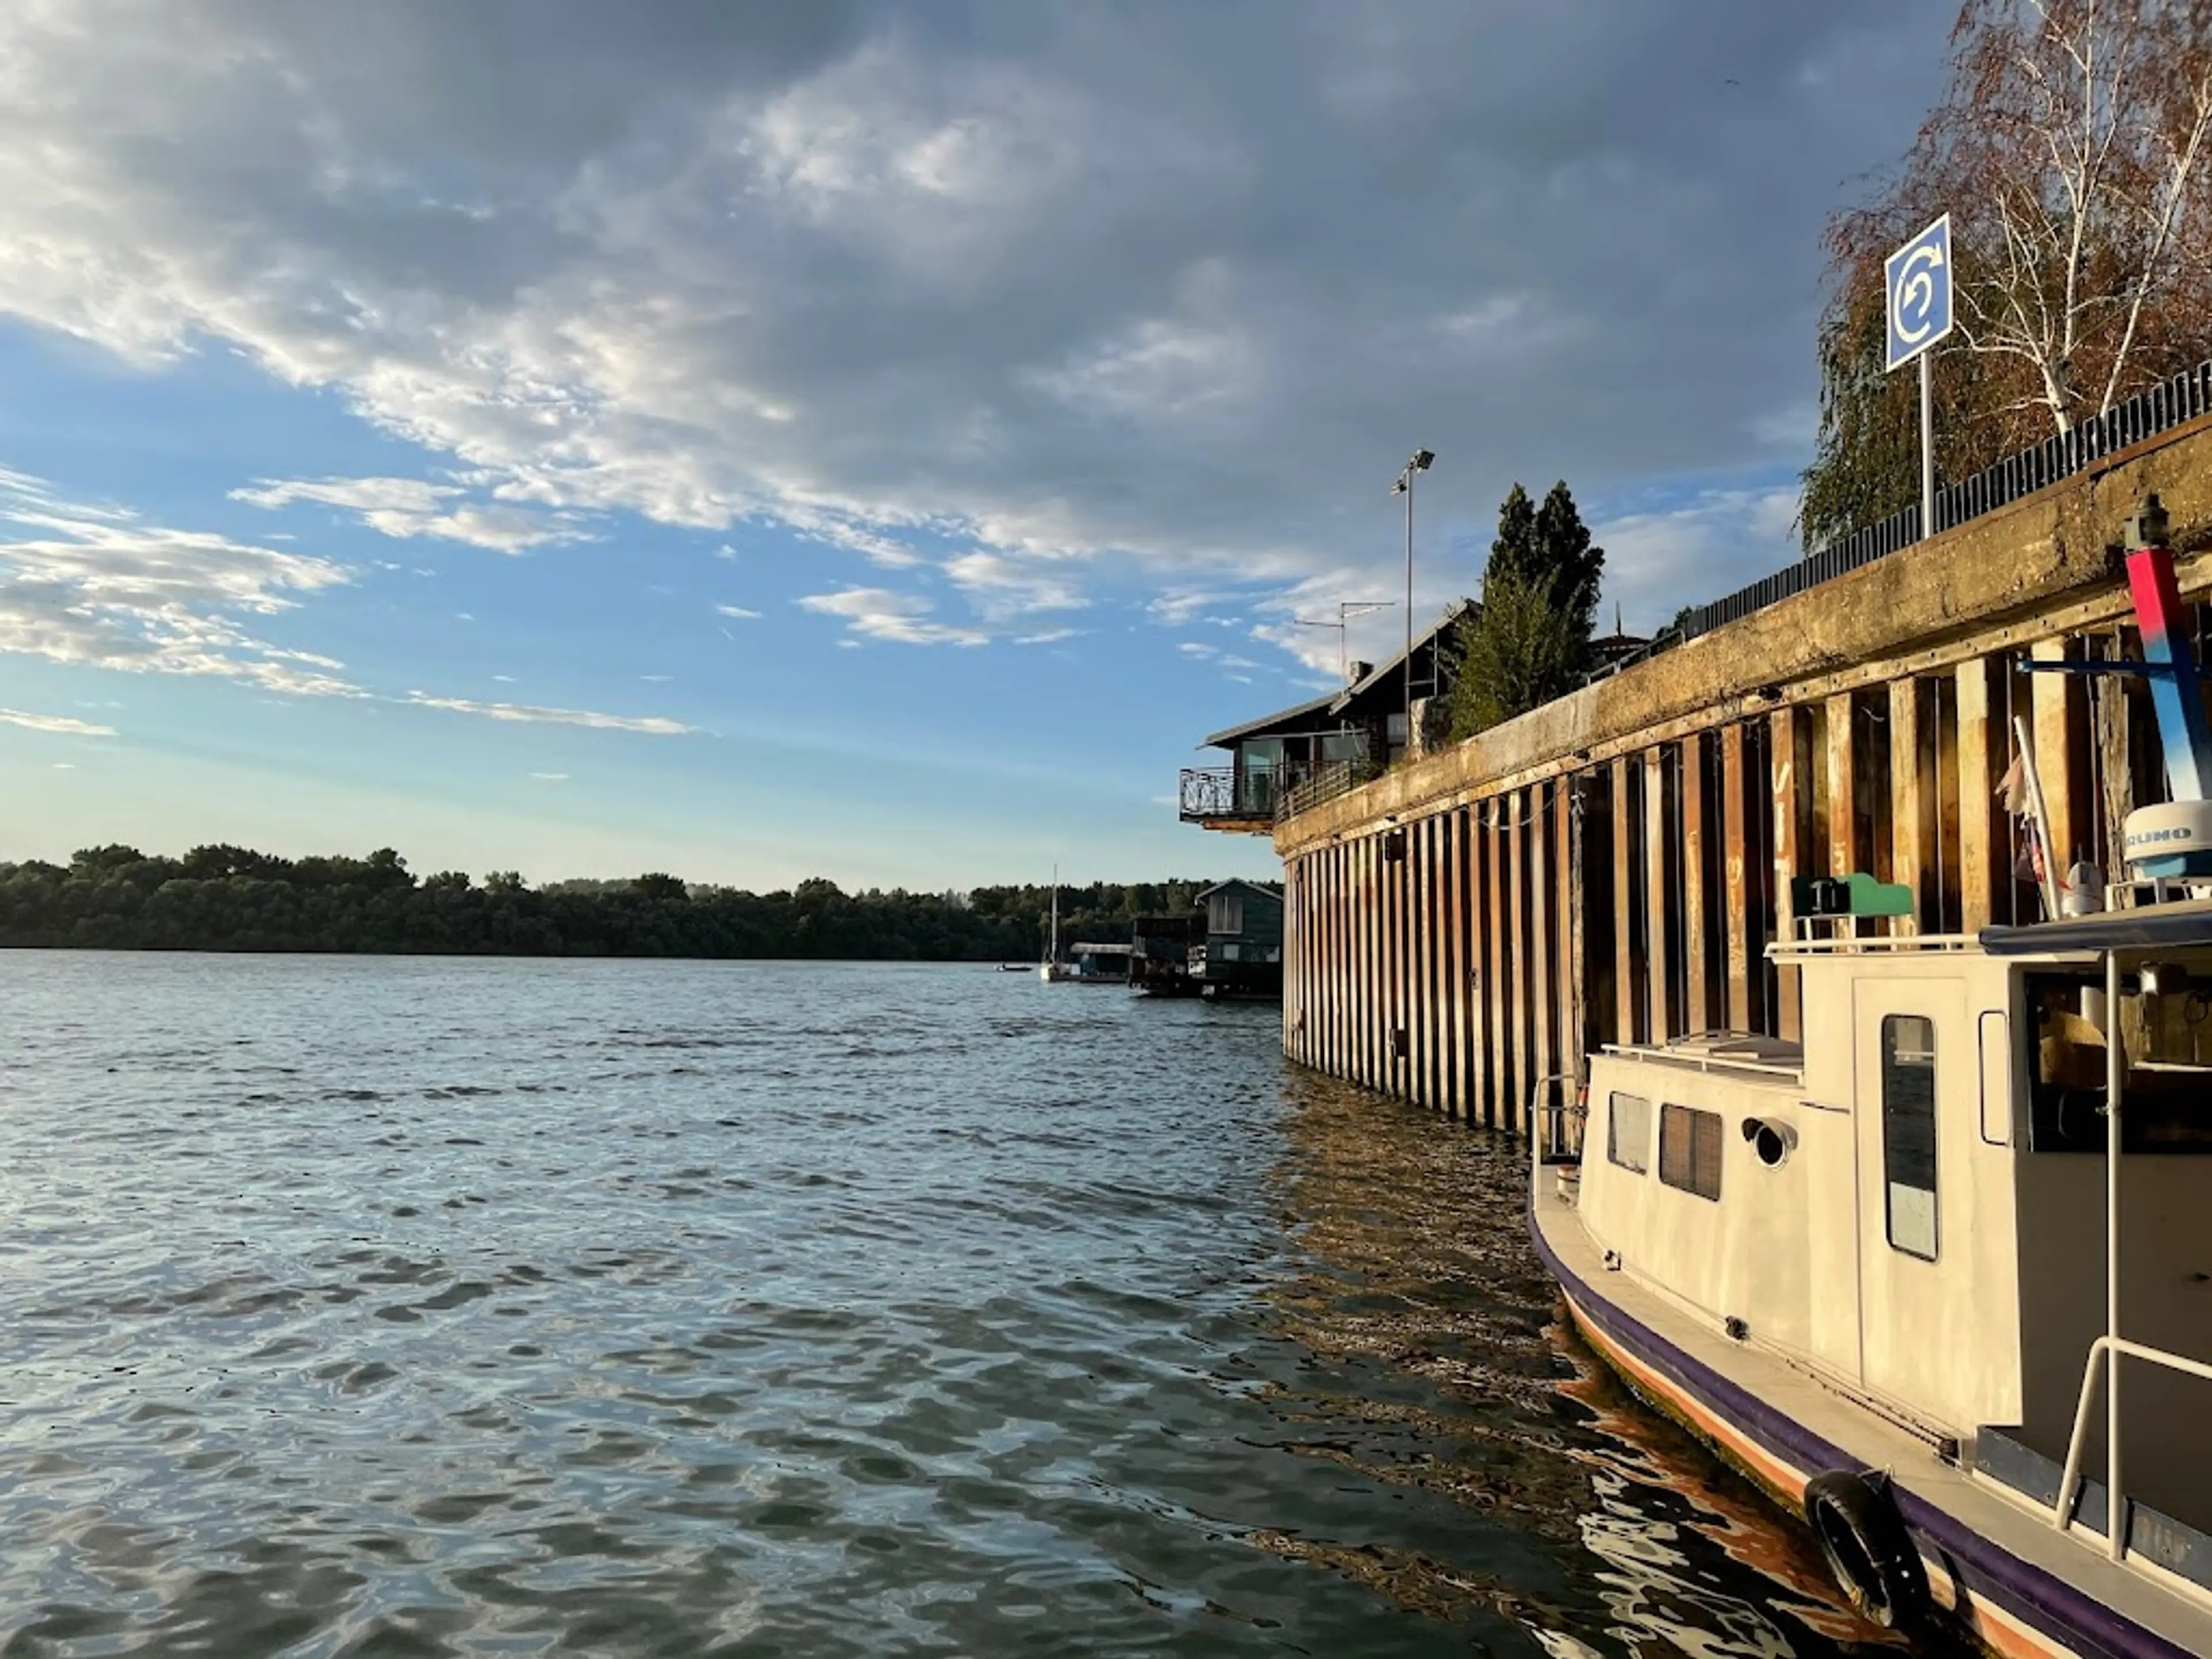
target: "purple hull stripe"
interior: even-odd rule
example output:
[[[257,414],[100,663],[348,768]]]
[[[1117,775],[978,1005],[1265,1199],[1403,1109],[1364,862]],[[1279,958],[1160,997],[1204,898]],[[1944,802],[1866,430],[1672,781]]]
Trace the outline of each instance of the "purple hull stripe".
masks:
[[[2196,1659],[2187,1650],[2142,1628],[2078,1589],[2014,1556],[1940,1509],[1893,1484],[1891,1490],[1905,1520],[1925,1553],[1940,1560],[1972,1597],[1990,1601],[2045,1635],[2079,1652],[2116,1659]],[[1840,1469],[1865,1473],[1869,1467],[1671,1344],[1598,1293],[1561,1261],[1536,1225],[1532,1193],[1529,1218],[1531,1235],[1547,1267],[1585,1312],[1617,1343],[1747,1434],[1778,1459],[1811,1473]]]

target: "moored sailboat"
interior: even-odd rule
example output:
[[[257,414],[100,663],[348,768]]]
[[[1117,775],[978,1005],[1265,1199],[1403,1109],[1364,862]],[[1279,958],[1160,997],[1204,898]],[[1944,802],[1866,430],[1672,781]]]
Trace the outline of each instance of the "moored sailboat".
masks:
[[[1054,868],[1051,897],[1049,929],[1047,952],[1038,967],[1038,977],[1046,983],[1065,982],[1070,976],[1069,966],[1060,960],[1058,934],[1058,886],[1056,864]]]

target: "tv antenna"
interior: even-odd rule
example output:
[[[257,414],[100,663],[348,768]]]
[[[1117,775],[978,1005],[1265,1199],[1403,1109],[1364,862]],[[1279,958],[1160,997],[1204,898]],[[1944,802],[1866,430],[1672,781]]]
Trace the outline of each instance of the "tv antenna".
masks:
[[[1340,601],[1337,606],[1339,615],[1335,620],[1294,618],[1294,625],[1313,628],[1332,629],[1338,632],[1340,640],[1340,674],[1347,678],[1349,665],[1347,622],[1350,617],[1395,605],[1395,601]]]

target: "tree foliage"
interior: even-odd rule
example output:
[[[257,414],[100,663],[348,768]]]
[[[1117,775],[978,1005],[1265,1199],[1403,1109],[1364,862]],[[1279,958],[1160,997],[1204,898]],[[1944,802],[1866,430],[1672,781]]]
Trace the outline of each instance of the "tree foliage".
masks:
[[[1605,556],[1595,544],[1565,481],[1559,481],[1538,507],[1517,481],[1500,506],[1498,532],[1486,564],[1480,603],[1470,608],[1456,631],[1448,729],[1452,740],[1463,739],[1571,690],[1577,674],[1589,666]]]
[[[38,860],[0,865],[0,947],[81,947],[273,951],[1030,961],[1045,940],[1050,888],[993,885],[963,894],[917,894],[898,890],[848,894],[820,878],[770,894],[689,884],[662,872],[620,881],[561,883],[534,890],[515,872],[493,872],[477,885],[463,872],[443,872],[416,880],[396,851],[292,860],[229,846],[201,847],[173,860],[118,845],[80,851],[67,867]],[[1062,940],[1126,941],[1136,915],[1188,913],[1207,882],[1177,880],[1155,884],[1067,885],[1060,890]]]
[[[1565,482],[1553,484],[1540,507],[1533,504],[1524,488],[1516,481],[1500,507],[1498,532],[1485,572],[1486,599],[1488,583],[1512,575],[1540,587],[1585,645],[1593,634],[1603,573],[1604,550],[1594,544]]]
[[[1884,373],[1884,258],[1941,212],[1951,213],[1957,333],[1936,353],[1934,410],[1938,477],[1956,480],[2092,416],[2203,357],[2212,340],[2212,10],[2185,0],[1964,0],[1953,27],[1950,84],[1899,169],[1866,202],[1832,218],[1826,237],[1833,290],[1820,334],[1821,432],[1815,462],[1805,475],[1804,538],[1812,548],[1911,504],[1919,490],[1917,377]]]
[[[1588,636],[1586,629],[1578,634],[1569,614],[1556,603],[1547,585],[1510,565],[1486,574],[1480,611],[1465,629],[1451,698],[1450,730],[1454,740],[1471,736],[1544,703],[1571,689]]]

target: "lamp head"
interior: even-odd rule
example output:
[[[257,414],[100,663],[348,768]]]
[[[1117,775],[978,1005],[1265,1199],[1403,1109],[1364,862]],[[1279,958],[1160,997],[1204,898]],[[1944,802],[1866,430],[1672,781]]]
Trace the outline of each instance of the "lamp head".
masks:
[[[1413,469],[1420,471],[1429,470],[1435,458],[1434,453],[1424,448],[1417,450],[1413,456],[1411,465]]]

